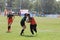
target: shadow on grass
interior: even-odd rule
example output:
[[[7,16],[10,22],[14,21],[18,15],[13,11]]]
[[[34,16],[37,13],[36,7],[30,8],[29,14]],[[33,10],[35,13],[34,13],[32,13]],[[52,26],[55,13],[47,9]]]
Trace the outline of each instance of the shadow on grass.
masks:
[[[21,36],[28,37],[36,37],[36,35],[23,35]]]

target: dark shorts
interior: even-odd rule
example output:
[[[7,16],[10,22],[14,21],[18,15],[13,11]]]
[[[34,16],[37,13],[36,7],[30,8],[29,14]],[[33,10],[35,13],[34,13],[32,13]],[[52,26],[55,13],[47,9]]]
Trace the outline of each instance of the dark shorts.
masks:
[[[26,23],[22,22],[20,23],[22,27],[26,25],[24,24]]]
[[[30,25],[30,29],[36,29],[37,25],[37,24],[32,25],[31,23]]]

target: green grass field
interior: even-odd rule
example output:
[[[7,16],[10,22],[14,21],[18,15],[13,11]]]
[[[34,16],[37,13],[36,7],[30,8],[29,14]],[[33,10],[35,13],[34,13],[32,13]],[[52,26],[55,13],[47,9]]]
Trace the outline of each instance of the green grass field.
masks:
[[[12,28],[11,33],[7,33],[7,17],[1,16],[0,17],[0,40],[60,40],[60,18],[53,18],[39,17],[35,17],[36,21],[38,25],[37,28],[38,32],[37,35],[32,36],[30,32],[29,25],[29,23],[26,23],[27,28],[26,29],[24,33],[25,36],[21,36],[19,35],[22,28],[19,23],[21,22],[19,21],[23,18],[18,16],[17,17],[16,16],[12,25]]]

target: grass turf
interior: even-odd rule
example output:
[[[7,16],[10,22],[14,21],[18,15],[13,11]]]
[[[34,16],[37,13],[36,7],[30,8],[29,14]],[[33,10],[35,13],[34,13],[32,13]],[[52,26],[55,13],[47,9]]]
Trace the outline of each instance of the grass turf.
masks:
[[[19,35],[22,28],[20,25],[20,21],[22,18],[23,17],[16,16],[12,25],[11,33],[7,33],[7,17],[5,16],[0,16],[0,40],[60,40],[60,18],[53,18],[39,17],[35,17],[35,19],[38,25],[37,24],[37,28],[38,32],[37,35],[32,36],[30,32],[29,25],[29,23],[26,23],[26,27],[27,26],[25,31],[24,36],[21,36]]]

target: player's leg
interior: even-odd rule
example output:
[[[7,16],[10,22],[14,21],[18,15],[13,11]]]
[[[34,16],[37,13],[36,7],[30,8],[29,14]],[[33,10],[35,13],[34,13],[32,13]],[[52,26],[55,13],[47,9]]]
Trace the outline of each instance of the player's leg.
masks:
[[[37,27],[36,29],[37,25],[35,23],[33,30],[34,28],[35,33],[37,33]]]
[[[9,23],[8,26],[8,32],[12,31],[11,30],[11,24],[13,23]]]
[[[22,28],[20,35],[22,35],[23,34],[25,29],[26,29],[26,26],[23,26],[23,30]]]
[[[21,22],[20,25],[21,23],[22,29],[20,35],[22,35],[23,34],[25,29],[26,29],[25,23]]]
[[[12,19],[8,19],[8,32],[12,31],[11,30],[11,26],[13,21]]]
[[[13,20],[8,20],[8,32],[12,31],[11,30],[11,27]]]
[[[33,25],[30,25],[30,30],[33,35],[34,35],[33,29]]]

